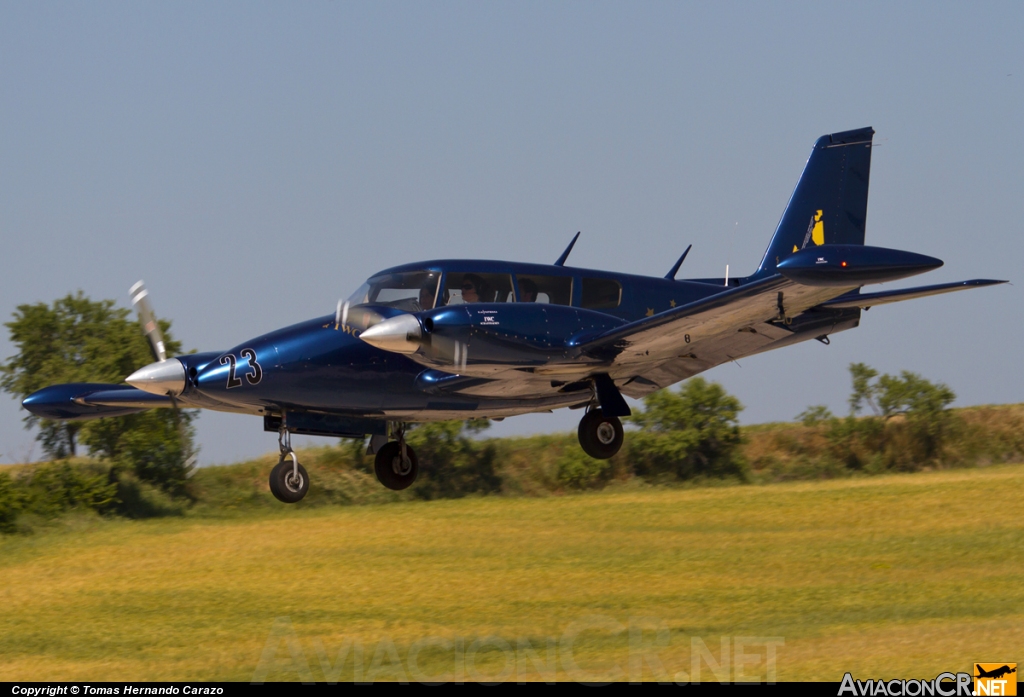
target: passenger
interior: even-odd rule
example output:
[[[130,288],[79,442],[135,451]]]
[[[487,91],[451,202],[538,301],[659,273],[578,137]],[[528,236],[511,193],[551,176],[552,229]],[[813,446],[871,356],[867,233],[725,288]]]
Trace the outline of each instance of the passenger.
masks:
[[[481,302],[482,293],[484,284],[483,280],[480,276],[473,274],[467,274],[464,278],[462,284],[462,294],[463,302],[468,303],[476,303]]]
[[[435,285],[431,283],[424,286],[420,289],[418,303],[420,310],[428,310],[434,308]]]
[[[537,299],[538,289],[537,285],[532,280],[526,279],[519,279],[520,298],[520,302],[536,302]]]

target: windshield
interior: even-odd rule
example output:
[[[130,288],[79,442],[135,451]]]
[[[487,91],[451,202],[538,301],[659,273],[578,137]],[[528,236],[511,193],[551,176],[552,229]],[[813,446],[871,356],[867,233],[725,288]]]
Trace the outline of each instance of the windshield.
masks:
[[[371,278],[348,298],[348,303],[353,306],[368,304],[384,305],[411,312],[430,309],[434,307],[440,276],[439,272],[417,271],[382,275]]]

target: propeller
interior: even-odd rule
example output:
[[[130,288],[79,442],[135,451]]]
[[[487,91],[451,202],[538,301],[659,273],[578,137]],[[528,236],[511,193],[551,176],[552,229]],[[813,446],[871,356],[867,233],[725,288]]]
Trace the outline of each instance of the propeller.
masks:
[[[151,304],[148,297],[149,293],[141,279],[131,287],[130,292],[132,303],[135,308],[151,349],[156,360],[161,362],[167,359],[166,350],[162,334]]]
[[[332,328],[336,331],[340,330],[348,332],[355,330],[363,331],[385,320],[383,315],[363,305],[353,305],[351,301],[339,299],[336,308],[334,322],[324,325],[325,328]]]
[[[154,357],[159,363],[155,366],[148,366],[135,374],[136,375],[148,369],[157,368],[153,373],[155,377],[166,372],[157,366],[166,366],[168,358],[163,335],[149,299],[149,293],[141,279],[130,288],[132,302]],[[194,473],[198,454],[192,446],[191,441],[187,436],[185,419],[182,418],[179,404],[172,392],[168,391],[167,396],[170,398],[182,446],[186,448],[184,462],[186,477],[191,477]],[[173,361],[181,367],[182,375],[184,375],[184,368],[179,361]],[[173,368],[177,372],[177,365]]]
[[[463,343],[459,341],[454,341],[453,362],[453,367],[457,370],[463,372],[466,370],[468,359],[468,343]]]

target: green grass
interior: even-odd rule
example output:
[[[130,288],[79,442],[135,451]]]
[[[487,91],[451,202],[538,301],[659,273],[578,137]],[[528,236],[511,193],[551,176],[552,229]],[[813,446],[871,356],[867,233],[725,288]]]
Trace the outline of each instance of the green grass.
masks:
[[[347,639],[361,647],[364,678],[377,663],[381,679],[408,676],[411,646],[421,674],[470,679],[498,674],[526,640],[542,661],[551,640],[559,678],[637,677],[628,627],[649,643],[660,626],[662,645],[651,648],[668,677],[691,673],[691,642],[699,637],[719,659],[721,636],[734,651],[736,637],[777,637],[778,680],[839,679],[846,670],[858,677],[933,677],[943,670],[966,670],[973,661],[1015,661],[1024,643],[1024,524],[1015,505],[1024,482],[1024,465],[977,469],[759,486],[683,489],[649,488],[636,482],[595,493],[549,498],[495,497],[358,506],[253,510],[245,517],[192,517],[139,521],[72,518],[43,533],[0,538],[0,680],[251,680],[258,667],[266,680],[300,678],[295,666],[307,663],[314,679],[323,681]],[[520,651],[511,678],[532,680],[548,678]],[[746,674],[766,678],[765,647],[753,645]],[[473,643],[491,636],[509,643],[507,653],[491,644],[488,651],[472,651]],[[649,680],[662,674],[646,662],[641,673]],[[392,646],[404,672],[389,670]],[[353,677],[351,654],[340,676]],[[429,637],[453,642],[423,646]],[[260,662],[268,645],[275,658]],[[715,679],[705,663],[702,679]],[[476,662],[455,659],[468,652]]]

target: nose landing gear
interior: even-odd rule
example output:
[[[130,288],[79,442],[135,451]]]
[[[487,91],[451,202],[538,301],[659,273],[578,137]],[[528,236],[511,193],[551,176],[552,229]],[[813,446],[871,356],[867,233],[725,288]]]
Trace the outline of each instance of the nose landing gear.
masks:
[[[599,407],[591,410],[581,419],[578,429],[578,436],[581,447],[590,456],[596,459],[608,459],[617,453],[623,444],[624,436],[622,425],[618,417],[604,415]]]
[[[297,456],[290,446],[290,433],[283,423],[279,433],[280,460],[270,473],[269,482],[270,489],[275,498],[285,503],[295,503],[301,500],[307,493],[309,486],[309,476],[305,469],[298,461]]]
[[[405,443],[403,424],[394,424],[392,428],[393,434],[397,440],[389,441],[377,451],[375,459],[375,473],[379,481],[386,487],[393,490],[403,490],[414,483],[418,474],[418,459],[413,449]]]

